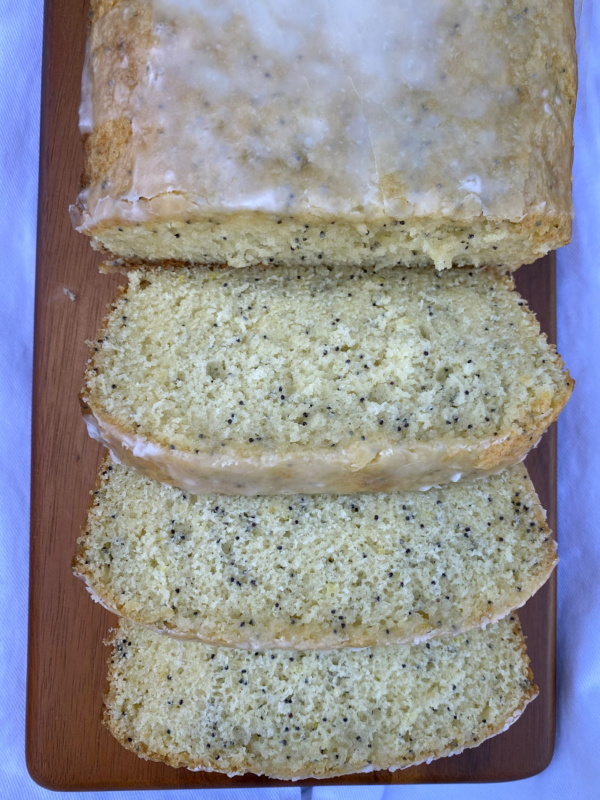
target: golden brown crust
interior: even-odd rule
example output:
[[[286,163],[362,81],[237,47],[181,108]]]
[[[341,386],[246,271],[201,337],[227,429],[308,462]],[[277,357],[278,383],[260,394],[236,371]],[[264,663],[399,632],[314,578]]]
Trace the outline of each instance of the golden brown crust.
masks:
[[[95,132],[84,137],[85,165],[86,170],[82,179],[85,186],[95,180],[100,176],[112,176],[114,167],[122,153],[129,143],[131,138],[131,121],[124,117],[114,120],[110,120],[102,123]]]
[[[92,131],[83,135],[85,162],[83,177],[83,185],[101,184],[102,189],[118,194],[125,192],[131,186],[132,174],[132,119],[127,110],[124,98],[130,96],[144,76],[145,64],[140,58],[140,51],[151,47],[152,39],[150,30],[151,4],[146,0],[97,0],[91,4],[92,26],[88,44],[87,62],[84,68],[90,71],[94,89],[91,112],[101,120],[94,124]],[[128,7],[129,13],[116,19],[109,12],[119,6]],[[119,76],[119,91],[120,103],[116,101],[114,75],[117,71]]]
[[[90,0],[90,12],[94,23],[120,3],[126,2],[126,0]]]

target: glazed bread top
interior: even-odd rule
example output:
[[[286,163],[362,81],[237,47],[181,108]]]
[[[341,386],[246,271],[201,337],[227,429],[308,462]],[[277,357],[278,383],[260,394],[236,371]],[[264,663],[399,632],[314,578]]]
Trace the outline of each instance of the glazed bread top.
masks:
[[[426,2],[367,0],[336,2],[306,0],[300,9],[292,0],[271,4],[169,0],[95,0],[84,75],[80,123],[86,142],[86,183],[72,214],[78,230],[110,238],[105,247],[126,256],[163,257],[228,262],[231,266],[297,260],[362,263],[466,264],[497,263],[515,267],[568,240],[570,234],[572,130],[575,90],[573,4],[568,0],[477,3],[461,0]],[[330,222],[350,226],[356,241],[337,241]],[[253,225],[263,232],[262,251],[247,238]],[[199,241],[190,244],[193,228],[202,222]],[[152,226],[167,220],[169,229]],[[306,224],[309,236],[297,235]],[[128,228],[138,225],[137,239]]]

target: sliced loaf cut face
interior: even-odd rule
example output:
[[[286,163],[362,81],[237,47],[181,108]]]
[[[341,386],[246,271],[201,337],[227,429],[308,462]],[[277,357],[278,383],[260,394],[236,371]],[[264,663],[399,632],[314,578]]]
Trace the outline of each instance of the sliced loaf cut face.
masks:
[[[518,465],[490,478],[460,482],[426,492],[380,494],[237,497],[192,495],[149,479],[108,459],[103,464],[73,566],[93,597],[108,609],[155,630],[183,638],[248,649],[283,648],[299,649],[377,646],[419,641],[450,635],[493,622],[520,606],[546,581],[556,562],[556,549],[534,489],[523,466]]]
[[[507,729],[537,694],[518,620],[514,616],[491,627],[421,645],[327,652],[270,650],[253,652],[211,647],[162,636],[124,620],[113,636],[103,721],[121,744],[141,757],[188,769],[222,772],[232,776],[250,772],[279,779],[326,778],[363,771],[394,770],[462,752]]]
[[[371,269],[321,268],[298,270],[160,268],[132,271],[93,346],[82,395],[89,432],[107,445],[117,459],[152,477],[198,494],[342,493],[407,490],[493,473],[523,459],[565,405],[574,384],[508,275],[497,270]]]

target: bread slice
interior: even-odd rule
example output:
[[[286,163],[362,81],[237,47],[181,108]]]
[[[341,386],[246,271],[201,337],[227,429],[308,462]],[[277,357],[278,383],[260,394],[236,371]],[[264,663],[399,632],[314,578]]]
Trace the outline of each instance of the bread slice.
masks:
[[[269,650],[256,652],[210,647],[162,636],[124,620],[112,636],[103,720],[118,741],[144,759],[163,761],[172,766],[237,775],[250,772],[280,779],[324,778],[383,769],[394,770],[462,752],[507,729],[537,694],[518,620],[514,616],[491,627],[421,645],[326,652]]]
[[[363,0],[351,4],[305,0],[301,14],[292,0],[272,4],[153,2],[149,0],[92,0],[93,17],[83,78],[80,123],[86,154],[84,187],[71,211],[76,229],[92,237],[93,246],[127,258],[166,259],[245,266],[261,263],[306,266],[324,263],[360,266],[490,264],[517,267],[570,240],[572,126],[576,89],[573,0],[528,0],[526,8],[503,0],[430,2]]]
[[[82,396],[90,433],[108,445],[115,458],[157,479],[199,494],[344,493],[407,490],[490,474],[522,459],[557,416],[571,393],[573,382],[508,276],[496,270],[372,269],[324,268],[304,269],[143,269],[131,272],[128,286],[121,290],[92,349]]]
[[[556,549],[533,487],[523,466],[512,467],[500,474],[473,482],[464,481],[426,492],[339,496],[325,495],[259,497],[195,496],[148,479],[108,458],[102,466],[73,567],[75,574],[84,580],[92,597],[109,609],[155,630],[212,644],[254,649],[277,648],[305,649],[388,645],[446,636],[495,621],[520,606],[545,582],[556,563]]]

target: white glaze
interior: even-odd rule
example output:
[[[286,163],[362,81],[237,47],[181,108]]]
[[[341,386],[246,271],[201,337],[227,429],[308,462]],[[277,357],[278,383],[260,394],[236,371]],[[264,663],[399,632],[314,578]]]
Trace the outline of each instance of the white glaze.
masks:
[[[90,134],[93,130],[93,115],[92,92],[92,78],[90,58],[90,40],[86,40],[84,64],[82,76],[82,82],[81,99],[79,109],[79,129],[82,135]]]
[[[104,443],[104,438],[100,429],[100,427],[96,419],[93,415],[89,414],[84,414],[83,418],[89,437],[99,442]]]
[[[125,77],[132,59],[126,56],[115,59],[109,76],[114,87],[111,102],[95,102],[92,121],[93,76],[85,66],[80,113],[81,131],[123,115],[132,121],[132,176],[127,190],[113,195],[111,188],[95,185],[80,195],[79,205],[84,211],[77,228],[82,231],[118,214],[128,222],[144,221],[161,214],[226,213],[248,210],[279,214],[309,212],[352,219],[441,214],[462,218],[486,214],[518,220],[525,214],[525,176],[509,174],[516,157],[523,153],[525,127],[530,136],[531,124],[520,112],[521,98],[513,85],[514,57],[511,37],[524,31],[507,22],[505,3],[430,0],[426,3],[349,0],[343,2],[283,0],[258,4],[152,0],[151,46],[135,55],[147,59],[147,70],[133,88]],[[119,30],[132,14],[128,4],[120,4],[107,13],[102,23]],[[546,90],[543,76],[531,71],[532,95]],[[159,201],[151,209],[146,200]],[[538,10],[531,4],[530,17]]]

